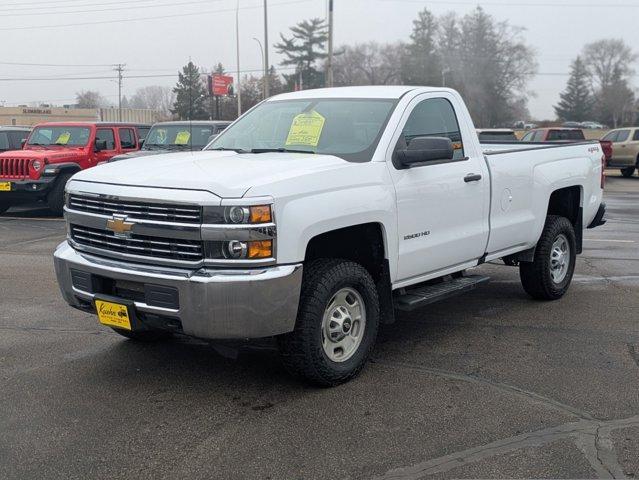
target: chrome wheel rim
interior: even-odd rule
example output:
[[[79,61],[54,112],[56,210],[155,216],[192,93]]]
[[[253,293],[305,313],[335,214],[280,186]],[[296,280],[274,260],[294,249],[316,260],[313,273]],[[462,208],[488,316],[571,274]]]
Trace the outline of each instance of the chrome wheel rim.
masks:
[[[336,292],[326,306],[322,321],[322,344],[324,352],[331,361],[339,363],[346,361],[356,353],[362,341],[366,325],[366,311],[362,297],[354,288],[346,287]]]
[[[561,234],[556,237],[551,249],[550,262],[550,271],[553,282],[559,284],[566,278],[570,264],[570,248],[568,240],[566,236]]]

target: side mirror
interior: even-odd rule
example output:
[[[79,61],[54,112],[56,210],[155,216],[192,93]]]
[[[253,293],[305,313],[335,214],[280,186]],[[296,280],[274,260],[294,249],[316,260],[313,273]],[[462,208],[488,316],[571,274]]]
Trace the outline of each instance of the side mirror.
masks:
[[[405,167],[409,167],[414,164],[432,161],[447,160],[452,160],[454,157],[454,151],[452,143],[450,139],[446,137],[415,137],[410,142],[407,148],[396,151],[398,161]]]
[[[107,141],[105,140],[100,140],[96,139],[95,142],[95,149],[94,147],[95,152],[99,152],[107,149]]]

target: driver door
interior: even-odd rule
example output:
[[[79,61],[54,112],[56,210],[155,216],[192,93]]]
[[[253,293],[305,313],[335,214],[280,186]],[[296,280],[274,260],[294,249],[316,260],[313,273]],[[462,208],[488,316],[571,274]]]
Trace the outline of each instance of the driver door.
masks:
[[[99,151],[95,152],[95,164],[107,161],[118,153],[116,146],[115,136],[113,128],[103,128],[105,127],[96,129],[96,143],[102,141],[106,141],[106,149]]]
[[[484,158],[477,142],[469,141],[473,134],[473,127],[459,122],[458,118],[467,118],[468,114],[457,116],[453,105],[459,105],[459,100],[448,93],[436,93],[417,96],[409,105],[400,123],[401,132],[397,135],[396,148],[405,148],[413,138],[426,136],[450,138],[455,149],[453,159],[424,162],[404,169],[389,158],[389,166],[396,190],[398,231],[398,268],[396,279],[400,282],[404,281],[408,284],[451,271],[462,270],[482,257],[485,252],[489,233],[488,220],[490,196],[490,178]]]

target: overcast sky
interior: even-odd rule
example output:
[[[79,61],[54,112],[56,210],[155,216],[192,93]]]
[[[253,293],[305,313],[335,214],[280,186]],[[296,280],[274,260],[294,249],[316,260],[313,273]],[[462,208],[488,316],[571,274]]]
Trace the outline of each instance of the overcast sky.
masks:
[[[73,102],[76,90],[97,89],[112,102],[117,102],[117,83],[111,79],[73,80],[64,77],[106,77],[115,75],[108,64],[125,63],[125,76],[169,75],[164,77],[126,78],[124,84],[124,95],[131,96],[138,87],[148,85],[174,85],[175,72],[191,58],[199,66],[207,68],[221,61],[228,70],[235,70],[235,0],[0,0],[0,104],[4,101],[8,105],[38,101],[61,104]],[[529,106],[534,119],[554,117],[552,108],[565,84],[570,62],[586,43],[605,37],[622,38],[639,52],[639,0],[492,0],[484,2],[459,1],[379,0],[335,0],[335,43],[339,44],[371,41],[388,42],[407,39],[418,11],[427,5],[436,15],[453,10],[462,15],[481,4],[490,15],[526,29],[524,36],[537,53],[540,74],[529,83],[536,96],[530,99]],[[241,70],[258,70],[262,67],[260,49],[253,37],[263,38],[262,0],[239,0]],[[301,20],[326,15],[326,0],[269,0],[269,32],[271,44],[292,25]],[[28,77],[66,78],[62,80],[31,81],[2,80]],[[28,66],[9,63],[55,64],[68,66]],[[271,47],[271,62],[277,66],[279,59]]]

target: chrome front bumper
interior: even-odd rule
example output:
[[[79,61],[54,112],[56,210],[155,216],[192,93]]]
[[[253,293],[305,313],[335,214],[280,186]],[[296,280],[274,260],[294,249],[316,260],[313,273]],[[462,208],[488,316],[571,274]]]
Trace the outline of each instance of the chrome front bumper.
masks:
[[[63,297],[72,306],[85,309],[92,304],[95,293],[76,288],[73,284],[71,272],[73,270],[116,281],[123,281],[177,288],[180,303],[175,309],[154,306],[138,301],[133,302],[136,312],[180,321],[182,332],[187,335],[206,339],[255,338],[272,336],[292,331],[295,324],[302,280],[302,264],[239,270],[204,269],[191,270],[140,265],[98,257],[76,251],[66,241],[58,246],[54,254],[55,269]]]

